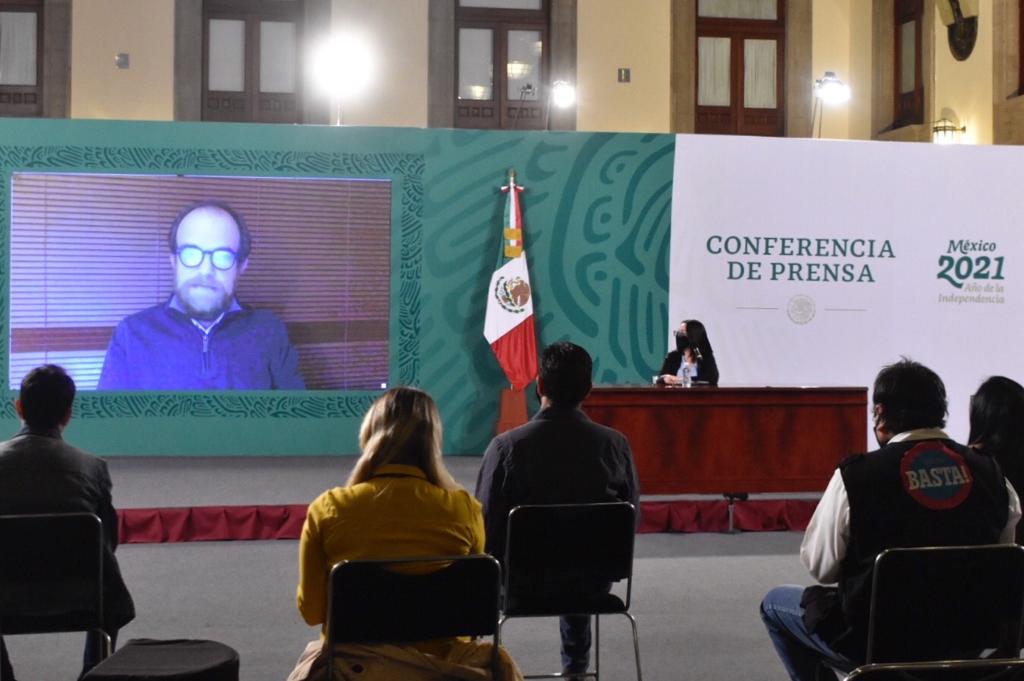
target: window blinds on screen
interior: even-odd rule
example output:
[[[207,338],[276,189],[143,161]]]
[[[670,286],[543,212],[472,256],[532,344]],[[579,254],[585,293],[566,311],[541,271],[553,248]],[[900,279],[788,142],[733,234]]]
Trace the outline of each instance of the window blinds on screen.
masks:
[[[67,367],[81,390],[95,388],[113,329],[124,317],[168,300],[173,291],[173,274],[166,234],[179,211],[198,200],[214,199],[227,202],[246,219],[253,238],[248,269],[239,276],[236,294],[241,305],[275,312],[285,323],[300,360],[300,371],[308,388],[338,390],[378,389],[387,380],[390,285],[391,182],[387,180],[195,177],[14,173],[12,183],[9,387],[16,389],[27,370],[46,361]]]

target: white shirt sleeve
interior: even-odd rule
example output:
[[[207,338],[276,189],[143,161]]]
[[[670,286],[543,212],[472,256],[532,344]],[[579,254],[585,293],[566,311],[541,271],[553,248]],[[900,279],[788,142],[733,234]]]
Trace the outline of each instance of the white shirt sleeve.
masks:
[[[815,579],[824,584],[831,584],[837,582],[839,576],[841,563],[846,553],[850,534],[850,517],[849,501],[840,471],[836,469],[817,506],[805,532],[800,551],[801,560]]]
[[[1009,480],[1005,480],[1009,499],[1009,510],[1007,523],[1000,536],[1000,543],[1015,543],[1015,529],[1022,515],[1021,503],[1019,497]]]

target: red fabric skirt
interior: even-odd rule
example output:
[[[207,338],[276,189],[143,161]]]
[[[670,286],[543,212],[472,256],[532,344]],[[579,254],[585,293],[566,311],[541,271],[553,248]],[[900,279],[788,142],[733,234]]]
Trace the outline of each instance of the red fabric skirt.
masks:
[[[118,511],[120,543],[149,543],[203,541],[295,539],[299,538],[306,514],[307,504],[288,505],[212,506],[122,509]],[[641,501],[640,506],[641,518],[639,528],[640,533],[669,532],[722,532],[729,529],[729,503],[724,499],[701,500]],[[805,530],[816,504],[816,500],[775,499],[767,500],[736,501],[732,506],[733,529],[745,531]]]

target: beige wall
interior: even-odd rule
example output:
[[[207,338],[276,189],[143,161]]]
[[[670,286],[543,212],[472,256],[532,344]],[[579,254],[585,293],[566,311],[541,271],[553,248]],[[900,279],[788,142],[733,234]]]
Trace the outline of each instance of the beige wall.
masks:
[[[849,83],[851,87],[851,99],[848,106],[848,133],[850,139],[869,140],[872,136],[871,123],[872,99],[872,12],[871,3],[860,0],[852,0],[848,3],[849,9]]]
[[[1021,55],[1020,26],[1020,9],[1016,0],[993,0],[993,144],[1024,144],[1024,97],[1019,95],[1019,68]]]
[[[578,7],[577,40],[578,44],[578,102],[577,129],[583,131],[631,131],[666,132],[670,130],[670,33],[671,25],[670,0],[580,0]],[[616,76],[619,67],[631,68],[631,83],[618,83]]]
[[[363,32],[375,53],[376,71],[367,89],[360,97],[345,105],[343,111],[343,122],[347,125],[368,125],[425,127],[427,122],[428,32],[428,2],[424,0],[333,0],[332,25],[335,30],[351,30]]]
[[[961,144],[991,144],[993,140],[993,14],[990,3],[982,3],[979,18],[978,36],[973,52],[965,62],[956,61],[949,48],[946,27],[936,14],[935,31],[935,81],[934,120],[942,118],[945,109],[950,109],[967,129],[961,136]]]
[[[832,71],[845,83],[851,87],[851,98],[865,95],[862,83],[856,83],[851,69],[850,34],[849,20],[851,13],[851,3],[862,4],[854,0],[814,0],[812,7],[812,73],[814,79],[819,79],[827,71]],[[821,117],[821,138],[849,138],[850,102],[837,105],[823,105]],[[816,123],[811,134],[816,135],[819,127]]]
[[[173,66],[174,0],[78,0],[72,3],[71,38],[71,118],[87,118],[173,120]],[[130,69],[118,69],[114,63],[115,54],[120,52],[130,54]]]
[[[662,132],[670,131],[671,0],[582,0],[578,6],[578,129],[593,131],[639,131]],[[71,117],[171,120],[173,115],[174,0],[77,0],[72,3],[71,76]],[[377,72],[364,96],[345,105],[344,123],[358,125],[426,126],[427,122],[428,3],[422,0],[332,0],[332,27],[363,31],[376,52]],[[815,79],[831,69],[852,88],[850,104],[823,110],[822,137],[871,139],[872,4],[861,0],[813,0],[812,74]],[[987,144],[993,142],[993,12],[983,2],[976,48],[967,62],[957,62],[948,50],[945,28],[935,15],[934,31],[934,119],[950,108],[967,130],[961,142]],[[118,51],[130,54],[130,69],[116,69],[113,58]],[[631,68],[631,83],[615,82],[618,67]]]

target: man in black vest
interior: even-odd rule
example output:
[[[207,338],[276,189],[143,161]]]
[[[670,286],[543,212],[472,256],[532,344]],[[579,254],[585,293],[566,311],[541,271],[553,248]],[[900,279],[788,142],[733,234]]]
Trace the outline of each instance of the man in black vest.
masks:
[[[1019,498],[993,460],[954,442],[942,430],[947,412],[946,390],[940,378],[924,365],[905,359],[882,369],[875,380],[872,394],[874,431],[881,448],[871,453],[852,456],[841,462],[825,490],[806,531],[801,548],[801,560],[815,579],[824,584],[839,583],[836,587],[781,586],[769,591],[761,605],[761,615],[774,645],[790,677],[796,681],[812,681],[829,666],[850,671],[864,660],[872,572],[875,556],[886,548],[940,545],[971,545],[1014,542],[1014,529],[1021,515]]]

